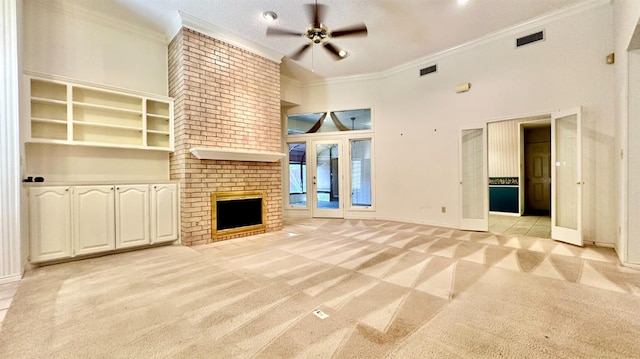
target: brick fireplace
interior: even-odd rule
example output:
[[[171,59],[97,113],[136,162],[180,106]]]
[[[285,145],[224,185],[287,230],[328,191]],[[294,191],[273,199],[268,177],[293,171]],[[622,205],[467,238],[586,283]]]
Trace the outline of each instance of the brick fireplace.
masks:
[[[265,152],[274,153],[281,152],[280,83],[279,64],[260,56],[187,28],[182,28],[169,45],[169,95],[175,99],[175,151],[170,157],[170,167],[171,179],[181,181],[181,232],[182,244],[195,245],[268,231],[279,230],[282,226],[282,170],[280,161],[248,160],[241,161],[229,160],[198,159],[190,150],[196,148],[236,151]],[[264,229],[212,237],[212,193],[262,191],[266,196]]]

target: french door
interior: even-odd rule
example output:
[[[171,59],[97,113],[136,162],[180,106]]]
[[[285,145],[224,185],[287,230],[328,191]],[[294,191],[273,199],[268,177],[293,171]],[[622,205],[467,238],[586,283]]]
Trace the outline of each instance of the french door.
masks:
[[[311,192],[311,201],[313,217],[335,218],[344,218],[343,189],[342,140],[320,140],[311,142],[310,154],[313,161],[311,168],[311,177],[312,181]]]
[[[488,190],[487,167],[487,154],[486,136],[484,128],[476,128],[474,129],[464,129],[460,131],[459,154],[459,159],[460,223],[460,229],[467,230],[488,231]]]
[[[552,114],[551,128],[552,138],[552,198],[551,221],[551,235],[552,239],[580,246],[583,246],[582,231],[582,185],[583,187],[581,168],[581,113],[580,108],[571,109]]]

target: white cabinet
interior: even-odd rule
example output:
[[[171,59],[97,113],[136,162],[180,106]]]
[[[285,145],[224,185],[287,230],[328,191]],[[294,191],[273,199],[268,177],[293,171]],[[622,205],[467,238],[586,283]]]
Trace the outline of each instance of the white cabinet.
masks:
[[[124,248],[142,245],[150,243],[149,230],[149,185],[117,185],[115,193],[115,211],[116,219],[115,223],[116,235],[116,240],[115,244],[116,248]]]
[[[30,252],[30,257],[32,261],[45,261],[59,259],[72,256],[71,233],[71,196],[70,187],[30,188],[29,205],[29,225],[31,241]]]
[[[179,238],[178,199],[178,183],[163,184],[72,186],[29,187],[29,196],[30,262],[41,262],[83,255],[107,252],[123,248],[140,247],[157,243],[174,241]]]
[[[27,141],[34,142],[147,149],[173,151],[173,102],[171,98],[97,86],[93,86],[52,78],[27,77],[30,91],[30,114],[29,119],[30,129]]]
[[[114,186],[79,186],[73,189],[73,231],[74,253],[76,255],[96,253],[115,249],[115,219],[114,215],[115,207],[114,201],[115,197],[114,190]]]
[[[178,239],[178,188],[177,184],[153,184],[151,190],[151,206],[152,216],[151,223],[151,232],[152,243],[171,241]]]

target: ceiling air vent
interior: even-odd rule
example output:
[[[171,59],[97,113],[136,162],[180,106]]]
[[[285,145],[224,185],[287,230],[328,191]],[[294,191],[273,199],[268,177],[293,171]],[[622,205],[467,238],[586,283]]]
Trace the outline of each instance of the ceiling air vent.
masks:
[[[420,76],[428,75],[428,74],[432,73],[437,72],[437,65],[433,65],[422,69],[420,69]]]
[[[529,35],[518,38],[517,37],[516,43],[516,47],[520,47],[526,45],[536,42],[544,40],[544,31],[540,31]]]

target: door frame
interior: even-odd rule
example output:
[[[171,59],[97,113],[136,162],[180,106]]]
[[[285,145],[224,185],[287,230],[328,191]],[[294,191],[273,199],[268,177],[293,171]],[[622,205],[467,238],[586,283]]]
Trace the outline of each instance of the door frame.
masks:
[[[290,206],[289,160],[287,155],[283,161],[283,175],[282,179],[283,185],[283,208],[285,216],[293,218],[314,218],[311,187],[312,181],[311,166],[315,166],[315,159],[311,153],[312,142],[316,141],[339,142],[342,146],[343,167],[342,172],[343,193],[342,198],[343,218],[374,219],[376,210],[376,193],[375,136],[374,131],[345,131],[345,132],[291,135],[283,143],[283,151],[287,152],[289,144],[302,143],[306,144],[307,168],[306,175],[307,191],[307,203],[303,206]],[[371,206],[352,206],[350,162],[351,140],[371,140]]]
[[[524,213],[526,204],[525,191],[525,185],[524,180],[526,176],[525,159],[526,152],[525,149],[525,129],[534,125],[548,125],[550,132],[551,120],[551,115],[550,113],[547,119],[543,119],[519,122],[519,147],[518,145],[519,152],[518,156],[519,160],[519,167],[520,171],[518,184],[519,210],[519,214],[521,217]],[[554,201],[552,197],[550,201]]]

